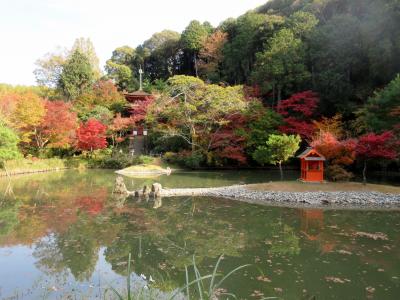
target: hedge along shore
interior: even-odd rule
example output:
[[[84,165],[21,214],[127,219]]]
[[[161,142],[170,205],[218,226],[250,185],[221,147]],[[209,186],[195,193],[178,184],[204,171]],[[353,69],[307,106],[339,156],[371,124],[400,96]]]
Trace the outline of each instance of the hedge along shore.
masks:
[[[286,206],[290,206],[336,208],[395,208],[400,209],[400,194],[385,193],[370,191],[323,191],[301,192],[267,191],[251,190],[249,185],[236,185],[230,186],[211,188],[193,188],[171,189],[161,189],[160,194],[162,197],[185,196],[200,196],[219,197],[259,204]]]
[[[5,177],[18,175],[31,174],[40,173],[53,172],[70,169],[68,167],[64,167],[60,168],[56,167],[58,168],[51,168],[36,170],[21,170],[13,171],[13,170],[6,172],[4,171],[0,172],[0,177]]]
[[[5,177],[17,175],[29,174],[49,172],[57,171],[62,170],[69,169],[70,167],[64,159],[54,158],[48,159],[39,159],[33,160],[29,159],[11,160],[3,162],[0,168],[0,177]]]

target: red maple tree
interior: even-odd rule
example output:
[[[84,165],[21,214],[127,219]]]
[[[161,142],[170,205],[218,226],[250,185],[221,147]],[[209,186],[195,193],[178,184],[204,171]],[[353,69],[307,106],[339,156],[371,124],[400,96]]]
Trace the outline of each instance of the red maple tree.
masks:
[[[245,152],[246,138],[238,134],[237,132],[239,128],[244,128],[246,125],[246,117],[241,114],[235,114],[226,117],[226,121],[230,121],[210,136],[210,150],[212,150],[214,154],[216,159],[229,159],[238,163],[243,164],[247,163],[246,153]]]
[[[77,138],[78,140],[77,147],[79,150],[92,151],[99,149],[103,149],[107,147],[106,134],[106,126],[97,120],[95,119],[89,119],[86,123],[82,123],[77,130]]]
[[[329,161],[330,163],[340,165],[351,165],[354,161],[356,157],[356,151],[357,140],[353,139],[340,140],[336,138],[336,136],[329,132],[323,132],[319,137],[314,139],[311,145],[313,147]]]
[[[277,112],[283,116],[285,125],[280,126],[279,129],[282,132],[288,134],[299,134],[303,138],[310,139],[314,132],[314,125],[312,122],[311,118],[316,114],[316,110],[319,102],[319,96],[314,92],[310,90],[294,94],[288,99],[280,101],[277,108]]]
[[[109,129],[113,144],[113,146],[118,144],[122,142],[126,139],[126,135],[127,131],[129,128],[133,123],[132,119],[128,118],[122,117],[120,113],[117,113],[111,124],[109,125]]]
[[[366,177],[367,161],[371,159],[385,159],[392,160],[396,158],[398,154],[396,151],[396,147],[394,147],[394,133],[390,131],[386,131],[380,134],[370,133],[361,136],[359,139],[356,150],[357,156],[364,161],[363,176],[363,182],[366,183]]]
[[[77,126],[77,114],[71,111],[71,104],[63,101],[46,101],[45,104],[46,113],[40,125],[37,129],[35,135],[36,144],[40,149],[46,146],[50,148],[65,148],[69,146],[73,143]]]

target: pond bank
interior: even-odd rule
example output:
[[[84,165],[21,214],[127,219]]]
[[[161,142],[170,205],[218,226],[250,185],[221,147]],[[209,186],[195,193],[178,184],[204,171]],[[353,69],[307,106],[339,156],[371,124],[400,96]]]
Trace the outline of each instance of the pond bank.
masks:
[[[40,173],[53,172],[70,169],[66,167],[62,167],[64,168],[54,168],[35,170],[28,170],[16,171],[12,170],[7,172],[3,171],[0,172],[0,177],[4,177],[20,175],[31,174]]]
[[[320,191],[316,190],[312,191],[296,191],[260,190],[260,185],[235,185],[231,186],[212,188],[194,188],[172,189],[162,189],[160,195],[164,197],[181,196],[201,196],[220,197],[261,204],[294,205],[302,206],[325,207],[331,206],[334,207],[346,207],[369,208],[373,207],[378,208],[400,208],[400,193],[387,193],[370,190],[359,190],[331,191],[333,190]]]

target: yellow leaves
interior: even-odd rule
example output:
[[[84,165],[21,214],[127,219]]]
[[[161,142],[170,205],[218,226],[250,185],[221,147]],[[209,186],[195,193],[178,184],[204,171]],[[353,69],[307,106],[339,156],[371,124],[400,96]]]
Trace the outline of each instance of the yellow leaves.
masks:
[[[19,95],[17,99],[14,111],[10,117],[9,121],[12,127],[16,129],[19,133],[22,142],[30,142],[32,136],[36,127],[40,124],[46,112],[45,109],[43,100],[37,95],[31,92],[27,92]]]
[[[341,114],[337,114],[331,118],[329,118],[323,117],[321,121],[313,121],[314,125],[316,129],[319,134],[326,133],[331,133],[331,134],[339,139],[343,136],[343,127],[342,116]]]

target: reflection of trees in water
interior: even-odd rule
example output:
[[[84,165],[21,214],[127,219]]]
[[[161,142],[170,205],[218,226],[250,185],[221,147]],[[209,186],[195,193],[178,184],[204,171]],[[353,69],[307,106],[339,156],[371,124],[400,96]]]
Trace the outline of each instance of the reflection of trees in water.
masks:
[[[59,276],[61,274],[65,279],[67,276],[67,270],[65,261],[57,241],[57,237],[54,235],[50,236],[42,239],[35,244],[33,255],[37,260],[35,263],[36,267],[37,267],[47,275]]]
[[[287,255],[298,255],[300,252],[299,237],[295,233],[295,229],[285,224],[278,224],[280,226],[274,227],[275,231],[273,236],[276,236],[273,241],[271,246],[268,251],[272,254]]]
[[[0,206],[0,240],[1,242],[1,237],[7,236],[8,234],[12,232],[19,222],[18,217],[18,212],[20,204],[21,203],[13,201],[15,202],[14,203],[6,202],[2,202]]]
[[[167,203],[155,210],[150,208],[156,203],[142,203],[131,205],[131,212],[127,207],[123,214],[116,215],[111,218],[111,222],[120,222],[125,224],[118,236],[107,248],[105,252],[106,259],[112,266],[113,270],[120,274],[125,275],[126,269],[126,258],[131,252],[134,260],[132,267],[133,271],[140,274],[152,275],[161,289],[167,290],[175,288],[184,282],[183,271],[185,265],[192,265],[192,255],[196,255],[196,260],[199,265],[207,258],[216,259],[222,252],[229,256],[239,256],[241,250],[245,247],[246,239],[244,235],[237,232],[230,222],[217,217],[213,211],[209,209],[210,202],[191,199],[181,199],[172,202],[167,199]],[[137,205],[148,206],[148,209],[140,210],[142,214],[138,219],[135,215],[138,209]]]
[[[303,215],[298,209],[265,207],[220,199],[198,198],[164,198],[160,207],[158,202],[152,200],[139,203],[133,198],[114,200],[108,187],[113,185],[114,180],[102,185],[95,179],[79,175],[74,178],[69,176],[56,178],[40,188],[41,198],[29,196],[29,189],[22,193],[21,185],[14,188],[19,203],[14,200],[0,204],[0,244],[35,244],[34,254],[38,268],[53,276],[62,276],[72,273],[78,281],[91,277],[96,264],[100,247],[105,247],[105,257],[117,274],[126,275],[127,254],[132,253],[134,261],[132,267],[137,274],[152,275],[161,290],[171,290],[184,283],[184,266],[192,264],[193,254],[203,275],[212,272],[209,266],[213,265],[220,254],[226,254],[220,270],[226,272],[241,264],[253,263],[256,258],[262,261],[257,265],[278,285],[278,278],[273,272],[279,268],[283,273],[281,282],[294,282],[299,277],[312,278],[313,282],[320,280],[320,273],[330,268],[311,259],[322,254],[326,260],[340,259],[339,249],[363,255],[346,256],[348,263],[341,267],[343,271],[355,276],[355,268],[367,259],[370,264],[382,265],[386,274],[397,277],[398,264],[384,265],[385,261],[398,261],[399,230],[392,226],[398,223],[398,214],[381,212],[360,212],[303,210]],[[352,236],[358,227],[367,232],[388,232],[391,249],[384,249],[381,242]],[[260,281],[237,277],[229,288],[233,291],[239,280],[254,290],[260,288]],[[375,253],[371,256],[365,249],[381,249],[388,258],[380,257]],[[295,262],[303,264],[305,259],[311,261],[302,269],[297,268],[297,274],[292,271]],[[265,262],[266,255],[271,261],[281,263],[272,269]],[[335,248],[325,252],[321,251],[321,246],[335,243]],[[41,183],[31,184],[26,181],[28,188],[37,188]],[[255,274],[249,269],[249,277]]]

